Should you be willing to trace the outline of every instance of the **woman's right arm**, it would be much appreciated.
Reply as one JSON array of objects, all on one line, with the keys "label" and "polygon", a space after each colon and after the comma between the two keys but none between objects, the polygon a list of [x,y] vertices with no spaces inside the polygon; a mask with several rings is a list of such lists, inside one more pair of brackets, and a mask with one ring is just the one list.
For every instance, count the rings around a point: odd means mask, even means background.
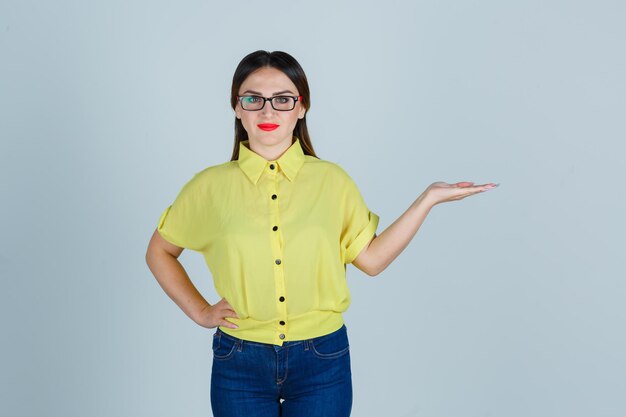
[{"label": "woman's right arm", "polygon": [[162,288],[171,299],[182,309],[184,313],[198,324],[204,327],[211,328],[222,326],[232,328],[237,328],[234,324],[226,320],[225,317],[237,317],[236,313],[224,298],[212,307],[202,296],[193,284],[178,258],[182,252],[183,248],[173,245],[162,237],[155,228],[147,249],[146,260],[148,266]]}]

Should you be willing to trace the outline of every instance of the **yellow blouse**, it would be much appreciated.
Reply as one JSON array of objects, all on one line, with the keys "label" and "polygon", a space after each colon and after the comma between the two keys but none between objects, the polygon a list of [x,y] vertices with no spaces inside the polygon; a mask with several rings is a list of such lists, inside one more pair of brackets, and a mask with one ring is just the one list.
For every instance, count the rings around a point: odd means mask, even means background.
[{"label": "yellow blouse", "polygon": [[339,165],[303,153],[299,138],[295,137],[292,145],[276,160],[268,161],[249,148],[249,141],[240,142],[239,159],[206,168],[196,174],[182,187],[175,200],[160,216],[157,229],[163,238],[175,245],[202,253],[212,275],[217,294],[227,299],[240,318],[226,318],[239,326],[236,330],[219,326],[225,333],[244,339],[282,346],[283,342],[318,337],[339,329],[344,324],[342,313],[347,310],[351,300],[346,278],[346,268],[375,235],[380,216],[369,210],[354,181]]}]

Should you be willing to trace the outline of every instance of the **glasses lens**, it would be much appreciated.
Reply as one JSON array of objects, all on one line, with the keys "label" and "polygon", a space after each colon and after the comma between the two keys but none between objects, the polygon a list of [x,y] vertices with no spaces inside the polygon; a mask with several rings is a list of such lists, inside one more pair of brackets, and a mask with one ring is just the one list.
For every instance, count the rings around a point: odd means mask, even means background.
[{"label": "glasses lens", "polygon": [[241,104],[243,109],[248,110],[257,110],[261,108],[262,108],[264,101],[261,97],[255,96],[243,96],[241,100]]},{"label": "glasses lens", "polygon": [[277,96],[273,98],[273,105],[275,109],[280,110],[291,110],[293,109],[295,105],[295,101],[293,97],[287,96]]}]

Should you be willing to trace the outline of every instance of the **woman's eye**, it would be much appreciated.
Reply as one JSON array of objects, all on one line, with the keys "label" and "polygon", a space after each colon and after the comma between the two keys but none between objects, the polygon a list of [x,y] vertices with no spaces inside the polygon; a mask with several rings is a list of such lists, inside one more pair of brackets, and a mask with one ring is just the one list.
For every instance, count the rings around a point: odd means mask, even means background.
[{"label": "woman's eye", "polygon": [[288,98],[284,97],[276,97],[277,102],[283,104],[285,104],[288,100]]}]

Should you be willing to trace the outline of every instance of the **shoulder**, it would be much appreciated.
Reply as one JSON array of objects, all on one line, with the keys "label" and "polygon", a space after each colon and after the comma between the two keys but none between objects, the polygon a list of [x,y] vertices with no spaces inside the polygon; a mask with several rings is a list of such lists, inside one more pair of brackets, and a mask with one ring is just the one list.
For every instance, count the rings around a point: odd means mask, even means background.
[{"label": "shoulder", "polygon": [[235,161],[229,161],[215,165],[209,166],[195,173],[195,176],[203,179],[205,178],[209,178],[212,176],[216,176],[223,175],[238,167],[236,159]]},{"label": "shoulder", "polygon": [[352,178],[342,166],[335,162],[316,158],[307,154],[305,157],[305,164],[308,169],[315,172],[316,175],[323,176],[334,181],[338,181],[339,183],[352,182]]},{"label": "shoulder", "polygon": [[180,189],[179,194],[179,198],[193,196],[197,197],[206,195],[206,194],[214,189],[216,184],[224,183],[229,172],[231,172],[236,161],[230,161],[223,163],[207,167],[195,172],[183,185]]},{"label": "shoulder", "polygon": [[195,185],[202,185],[217,181],[223,179],[227,176],[233,171],[238,168],[237,161],[229,161],[223,163],[206,167],[201,170],[194,173],[193,176],[189,182]]}]

